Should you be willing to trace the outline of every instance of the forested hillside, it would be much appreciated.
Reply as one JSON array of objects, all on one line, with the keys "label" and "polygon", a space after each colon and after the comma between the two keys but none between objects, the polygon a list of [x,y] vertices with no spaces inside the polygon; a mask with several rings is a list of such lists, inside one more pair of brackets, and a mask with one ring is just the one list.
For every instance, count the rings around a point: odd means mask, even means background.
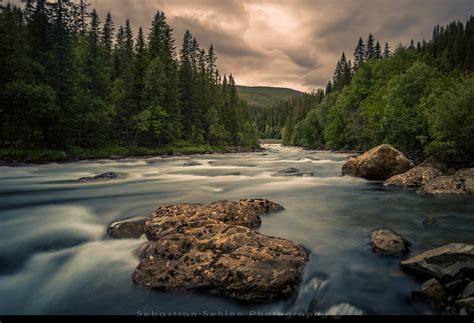
[{"label": "forested hillside", "polygon": [[474,16],[465,23],[455,21],[446,26],[435,26],[431,40],[404,45],[400,44],[392,51],[387,43],[382,47],[371,33],[366,41],[359,39],[354,54],[353,62],[343,52],[335,70],[333,79],[324,91],[320,90],[318,99],[303,102],[296,100],[282,102],[275,107],[263,110],[258,118],[260,132],[274,136],[281,135],[285,144],[316,148],[365,150],[381,143],[391,144],[411,156],[425,157],[431,155],[453,163],[472,163],[474,156]]},{"label": "forested hillside", "polygon": [[259,108],[271,106],[275,104],[278,104],[281,100],[285,100],[294,97],[299,97],[303,95],[303,93],[293,89],[285,88],[275,87],[253,86],[255,87],[237,85],[237,90],[239,95],[242,99],[246,100],[249,107],[254,107]]},{"label": "forested hillside", "polygon": [[241,146],[250,147],[258,145],[258,135],[249,115],[245,102],[239,98],[233,76],[220,76],[216,64],[217,57],[212,46],[206,51],[200,47],[198,41],[187,31],[180,46],[176,50],[175,38],[163,12],[157,11],[148,35],[141,29],[132,32],[128,19],[124,26],[115,26],[111,14],[101,17],[83,1],[58,1],[54,3],[39,0],[26,2],[24,7],[2,5],[0,9],[0,101],[0,147],[4,153],[28,149],[48,149],[56,151],[80,151],[84,149],[101,149],[109,147],[146,147],[153,148],[187,146]]}]

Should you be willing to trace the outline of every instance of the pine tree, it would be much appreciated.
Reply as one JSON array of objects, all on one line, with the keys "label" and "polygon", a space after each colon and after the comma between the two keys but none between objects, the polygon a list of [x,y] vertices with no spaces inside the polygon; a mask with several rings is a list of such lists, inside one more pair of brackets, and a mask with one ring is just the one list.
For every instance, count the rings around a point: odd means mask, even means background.
[{"label": "pine tree", "polygon": [[385,44],[383,56],[384,59],[387,59],[391,57],[391,53],[390,48],[387,42]]},{"label": "pine tree", "polygon": [[239,131],[239,126],[237,116],[237,112],[239,101],[235,81],[232,74],[230,74],[227,85],[228,87],[227,91],[228,99],[227,103],[224,107],[223,115],[224,119],[224,124],[229,134],[229,139],[230,143],[235,146],[239,144],[240,140],[238,133]]},{"label": "pine tree", "polygon": [[149,54],[151,59],[159,58],[164,67],[166,77],[168,81],[165,86],[165,97],[163,107],[167,114],[170,122],[167,125],[166,129],[162,134],[164,143],[171,143],[181,138],[183,127],[182,123],[183,119],[180,103],[181,93],[179,86],[179,81],[178,68],[175,59],[175,41],[172,33],[172,29],[167,23],[165,13],[158,11],[155,16],[150,29],[149,40]]},{"label": "pine tree", "polygon": [[377,60],[381,60],[382,58],[382,53],[380,44],[377,40],[375,48],[375,59]]},{"label": "pine tree", "polygon": [[108,11],[106,18],[102,31],[102,44],[107,51],[109,55],[112,53],[114,36],[114,30],[115,32],[113,20],[111,15]]},{"label": "pine tree", "polygon": [[367,42],[365,58],[367,60],[375,59],[376,55],[375,48],[375,39],[372,33],[370,33],[368,37]]},{"label": "pine tree", "polygon": [[146,69],[148,64],[147,56],[147,50],[144,37],[143,29],[140,26],[136,41],[132,71],[133,89],[132,98],[134,105],[135,113],[140,113],[143,109],[143,93],[145,78]]},{"label": "pine tree", "polygon": [[180,64],[179,71],[180,77],[181,99],[184,131],[185,138],[189,140],[192,139],[193,131],[193,126],[195,119],[195,115],[193,109],[193,101],[194,89],[192,59],[192,46],[193,38],[189,30],[186,30],[183,39],[182,47],[180,51]]},{"label": "pine tree", "polygon": [[336,90],[340,90],[345,86],[350,83],[350,81],[352,77],[352,70],[351,63],[347,61],[344,51],[341,56],[341,58],[338,62],[334,73],[333,82],[333,89]]},{"label": "pine tree", "polygon": [[208,51],[207,58],[207,72],[210,78],[212,83],[216,84],[219,82],[218,78],[218,72],[216,67],[216,63],[217,57],[216,57],[213,45],[211,43],[211,45]]},{"label": "pine tree", "polygon": [[365,49],[365,45],[363,41],[362,37],[360,37],[358,43],[354,52],[354,71],[357,71],[358,69],[364,61],[365,59],[366,54]]},{"label": "pine tree", "polygon": [[331,81],[329,81],[326,86],[325,93],[325,95],[327,95],[331,93],[333,89],[333,86]]}]

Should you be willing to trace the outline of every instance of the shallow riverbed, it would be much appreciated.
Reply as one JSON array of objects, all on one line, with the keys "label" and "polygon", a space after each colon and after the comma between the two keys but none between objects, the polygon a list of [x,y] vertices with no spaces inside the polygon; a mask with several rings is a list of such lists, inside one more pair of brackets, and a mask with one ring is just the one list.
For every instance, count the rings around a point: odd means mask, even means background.
[{"label": "shallow riverbed", "polygon": [[[348,155],[288,148],[267,144],[268,151],[261,153],[199,155],[191,157],[203,165],[192,167],[182,167],[188,157],[87,161],[65,164],[55,164],[15,167],[0,167],[0,300],[0,314],[122,314],[135,315],[173,313],[194,313],[208,315],[212,313],[303,313],[307,312],[349,314],[425,314],[436,313],[430,306],[410,301],[410,291],[419,287],[419,283],[399,270],[398,259],[373,255],[369,245],[369,232],[381,226],[396,230],[413,243],[411,255],[450,242],[474,243],[474,202],[468,200],[422,196],[411,192],[384,188],[381,183],[341,176],[341,167]],[[268,304],[243,304],[226,298],[203,295],[148,291],[131,284],[131,273],[139,262],[133,252],[144,240],[105,240],[105,233],[109,222],[137,215],[147,215],[159,205],[186,202],[206,203],[223,199],[237,200],[243,198],[267,198],[285,206],[286,211],[263,217],[262,233],[285,238],[301,243],[312,252],[298,293],[294,298]],[[78,184],[77,178],[108,172],[119,172],[119,179],[101,183]],[[305,172],[313,172],[315,177],[285,177],[277,172],[290,166]],[[440,225],[426,226],[421,223],[426,215],[439,219]]]}]

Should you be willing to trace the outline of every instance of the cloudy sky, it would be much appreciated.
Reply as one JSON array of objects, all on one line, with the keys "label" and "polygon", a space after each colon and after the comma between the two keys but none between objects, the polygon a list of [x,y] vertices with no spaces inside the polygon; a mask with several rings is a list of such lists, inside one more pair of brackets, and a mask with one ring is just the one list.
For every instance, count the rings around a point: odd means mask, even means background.
[{"label": "cloudy sky", "polygon": [[179,46],[185,30],[189,29],[203,47],[207,48],[212,42],[218,54],[218,64],[221,74],[233,73],[238,84],[249,85],[283,86],[305,91],[324,86],[331,77],[336,63],[342,51],[346,51],[351,58],[356,42],[360,36],[366,37],[371,31],[382,44],[388,41],[393,49],[399,42],[408,43],[411,39],[420,40],[431,36],[432,29],[435,24],[446,24],[455,19],[465,21],[469,16],[474,14],[474,0],[280,0],[89,0],[102,16],[108,11],[113,15],[116,25],[122,24],[128,16],[135,30],[140,26],[148,29],[155,11],[160,10],[164,11],[174,31]]}]

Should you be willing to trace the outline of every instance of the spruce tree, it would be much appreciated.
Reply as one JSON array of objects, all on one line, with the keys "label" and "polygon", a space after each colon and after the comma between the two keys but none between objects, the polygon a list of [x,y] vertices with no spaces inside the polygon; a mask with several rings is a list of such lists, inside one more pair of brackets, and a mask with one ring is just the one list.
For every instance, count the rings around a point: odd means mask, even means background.
[{"label": "spruce tree", "polygon": [[383,58],[386,59],[390,58],[391,57],[391,53],[390,48],[387,42],[386,41],[383,54]]},{"label": "spruce tree", "polygon": [[102,38],[101,40],[104,47],[109,55],[112,53],[114,37],[114,30],[115,32],[113,20],[111,15],[108,11],[106,18],[102,31]]},{"label": "spruce tree", "polygon": [[381,60],[382,58],[382,52],[380,43],[377,40],[375,48],[375,59],[377,60]]},{"label": "spruce tree", "polygon": [[375,39],[372,33],[370,33],[368,37],[367,42],[365,58],[367,60],[375,59],[376,58],[375,45]]},{"label": "spruce tree", "polygon": [[182,47],[180,51],[180,60],[179,73],[180,77],[181,99],[184,131],[185,138],[189,140],[192,139],[194,120],[195,122],[193,107],[194,84],[193,79],[192,52],[192,48],[193,38],[189,30],[186,30],[183,39]]},{"label": "spruce tree", "polygon": [[173,30],[167,23],[165,13],[158,11],[154,17],[148,38],[149,40],[149,54],[151,59],[159,58],[163,65],[166,77],[168,81],[165,85],[165,98],[162,105],[168,116],[169,122],[164,132],[162,132],[163,142],[170,143],[179,140],[182,136],[183,125],[182,124],[183,119],[180,105],[181,93],[179,86],[179,80],[178,67],[175,60],[176,53],[175,44],[175,40],[172,34]]},{"label": "spruce tree", "polygon": [[362,37],[360,37],[357,45],[354,52],[354,71],[357,71],[361,64],[364,62],[366,54],[365,49],[365,45],[363,40]]}]

